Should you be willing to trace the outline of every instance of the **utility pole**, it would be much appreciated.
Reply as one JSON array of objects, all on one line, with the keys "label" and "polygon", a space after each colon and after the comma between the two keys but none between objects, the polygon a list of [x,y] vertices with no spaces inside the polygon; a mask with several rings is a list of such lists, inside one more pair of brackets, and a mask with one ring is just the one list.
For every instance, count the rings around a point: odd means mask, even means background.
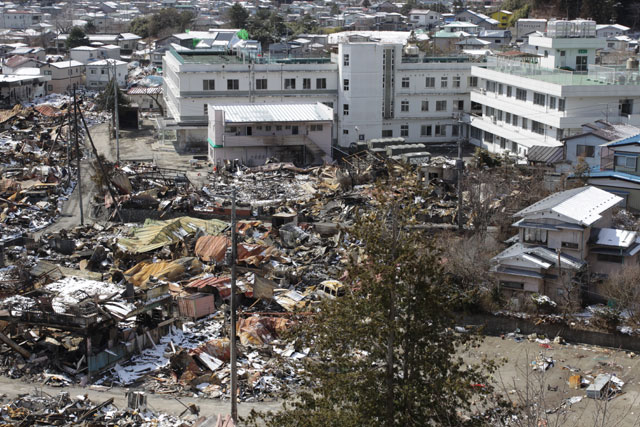
[{"label": "utility pole", "polygon": [[232,194],[231,232],[231,243],[232,247],[231,256],[231,312],[230,321],[231,325],[230,340],[231,385],[231,416],[235,423],[237,423],[237,372],[236,359],[237,355],[236,338],[236,269],[237,247],[236,224],[236,189],[234,188]]},{"label": "utility pole", "polygon": [[457,213],[458,230],[461,231],[463,230],[463,197],[462,190],[463,170],[464,166],[463,157],[463,145],[462,128],[462,124],[461,115],[458,118],[458,139],[457,143],[458,149],[458,159],[456,160],[457,178],[457,196],[458,200]]},{"label": "utility pole", "polygon": [[82,197],[81,169],[81,157],[82,157],[79,146],[78,129],[78,110],[76,94],[76,88],[75,83],[73,87],[74,111],[75,138],[76,158],[78,174],[78,190],[80,213],[81,221],[81,225],[84,225],[83,200]]},{"label": "utility pole", "polygon": [[113,79],[114,85],[114,106],[115,124],[116,146],[116,164],[119,168],[120,158],[119,135],[119,121],[118,94],[117,71],[117,63],[114,59],[114,72],[113,76],[114,80]]}]

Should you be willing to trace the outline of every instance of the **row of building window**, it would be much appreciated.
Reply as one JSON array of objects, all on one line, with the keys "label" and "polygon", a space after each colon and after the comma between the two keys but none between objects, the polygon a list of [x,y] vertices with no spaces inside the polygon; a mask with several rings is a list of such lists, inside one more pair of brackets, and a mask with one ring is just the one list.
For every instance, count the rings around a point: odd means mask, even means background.
[{"label": "row of building window", "polygon": [[[284,125],[259,125],[254,128],[258,131],[263,131],[270,132],[274,130],[277,131],[287,130],[294,130],[297,134],[298,130],[298,126]],[[309,131],[314,132],[318,132],[323,131],[323,124],[310,124],[309,127]],[[240,132],[240,128],[235,126],[225,126],[225,133],[236,134]]]},{"label": "row of building window", "polygon": [[[546,126],[542,123],[537,121],[528,119],[524,117],[519,117],[518,115],[507,112],[503,112],[502,110],[498,110],[492,107],[485,106],[484,116],[490,118],[492,122],[499,121],[506,123],[516,127],[520,125],[521,128],[525,130],[530,130],[535,133],[542,135],[544,135]],[[556,139],[560,140],[563,136],[563,129],[556,129]]]},{"label": "row of building window", "polygon": [[[436,88],[436,77],[425,77],[425,88]],[[452,76],[452,88],[461,88],[461,76]],[[441,88],[448,88],[449,84],[448,76],[442,76],[439,83]],[[410,77],[403,77],[401,81],[401,88],[410,88]]]},{"label": "row of building window", "polygon": [[[215,79],[204,79],[202,87],[204,91],[211,91],[215,90]],[[255,84],[256,90],[268,90],[268,79],[256,79]],[[227,90],[239,90],[239,79],[227,79]],[[294,78],[284,79],[284,89],[296,89],[296,84],[297,80]],[[326,82],[326,78],[317,78],[315,89],[326,89],[327,85]],[[311,78],[302,78],[302,89],[311,89]]]},{"label": "row of building window", "polygon": [[[486,91],[509,97],[514,97],[518,100],[523,101],[527,101],[528,90],[504,84],[489,80],[485,80],[485,87]],[[537,92],[533,92],[533,104],[541,106],[546,106],[550,109],[561,111],[565,111],[565,99],[552,96]]]},{"label": "row of building window", "polygon": [[518,143],[514,142],[502,137],[497,136],[489,132],[483,131],[480,129],[472,126],[470,130],[470,136],[474,139],[483,141],[488,144],[499,144],[500,148],[504,150],[508,150],[516,154],[526,155],[527,149],[520,147]]},{"label": "row of building window", "polygon": [[[435,111],[440,112],[447,111],[447,101],[445,100],[435,101]],[[454,100],[453,103],[453,108],[458,111],[462,111],[464,108],[464,100]],[[408,100],[402,100],[400,106],[402,112],[410,112],[410,104]],[[421,111],[429,111],[429,101],[423,100],[421,103]],[[349,115],[349,104],[343,104],[343,116]]]},{"label": "row of building window", "polygon": [[[423,137],[439,136],[443,137],[446,136],[446,129],[447,125],[422,125],[420,128],[420,136]],[[409,125],[400,125],[400,137],[410,137],[409,129]],[[393,130],[389,129],[386,129],[381,131],[381,137],[386,138],[393,137]],[[458,126],[453,125],[452,128],[451,136],[456,138],[459,134],[459,130]],[[343,131],[343,135],[348,135],[349,131],[345,128]],[[359,135],[362,137],[365,135]]]}]

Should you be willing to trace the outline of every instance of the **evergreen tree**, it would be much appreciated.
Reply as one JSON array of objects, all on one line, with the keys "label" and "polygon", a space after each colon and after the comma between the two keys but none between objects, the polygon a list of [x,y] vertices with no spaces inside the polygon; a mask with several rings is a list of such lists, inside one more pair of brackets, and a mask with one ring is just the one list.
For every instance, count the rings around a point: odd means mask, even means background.
[{"label": "evergreen tree", "polygon": [[245,8],[239,3],[235,3],[229,10],[228,14],[229,24],[231,28],[242,29],[246,27],[249,14]]},{"label": "evergreen tree", "polygon": [[85,32],[82,28],[78,26],[74,26],[70,31],[66,41],[66,45],[67,49],[74,48],[80,46],[86,46],[89,44],[89,40]]},{"label": "evergreen tree", "polygon": [[473,416],[470,402],[483,405],[492,390],[485,377],[496,367],[488,362],[472,365],[465,364],[458,355],[459,350],[474,342],[472,335],[455,333],[455,319],[451,311],[460,297],[443,274],[440,257],[431,237],[414,226],[418,215],[425,213],[422,200],[426,200],[426,190],[413,174],[408,180],[403,172],[376,186],[374,210],[360,215],[355,225],[348,232],[350,241],[354,244],[347,269],[349,290],[345,296],[323,302],[317,314],[295,331],[299,348],[311,347],[312,353],[300,371],[305,380],[305,388],[286,402],[283,411],[259,415],[254,412],[249,421],[255,424],[265,423],[269,426],[422,426],[426,425],[453,426],[480,425],[482,420]]}]

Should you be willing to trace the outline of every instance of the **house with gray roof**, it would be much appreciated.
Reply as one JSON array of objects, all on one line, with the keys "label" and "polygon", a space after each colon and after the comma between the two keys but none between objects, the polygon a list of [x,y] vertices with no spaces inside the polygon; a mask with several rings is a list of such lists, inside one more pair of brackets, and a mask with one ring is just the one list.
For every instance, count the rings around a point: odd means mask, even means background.
[{"label": "house with gray roof", "polygon": [[528,300],[533,294],[545,295],[558,303],[582,303],[602,300],[600,285],[603,279],[627,265],[637,265],[640,251],[640,237],[636,232],[612,228],[612,216],[614,211],[623,201],[622,197],[593,186],[585,186],[555,193],[514,214],[517,221],[512,225],[518,229],[518,234],[511,239],[512,245],[493,258],[492,270],[504,295],[517,307]]}]

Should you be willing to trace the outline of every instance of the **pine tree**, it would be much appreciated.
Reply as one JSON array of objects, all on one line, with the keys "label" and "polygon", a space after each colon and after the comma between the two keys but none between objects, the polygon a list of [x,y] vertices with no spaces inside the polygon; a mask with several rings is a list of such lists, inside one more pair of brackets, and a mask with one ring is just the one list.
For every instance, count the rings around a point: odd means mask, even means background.
[{"label": "pine tree", "polygon": [[404,173],[390,178],[375,188],[375,209],[360,215],[354,227],[347,232],[352,243],[347,282],[350,291],[343,297],[323,302],[318,312],[311,321],[305,323],[294,333],[300,348],[311,347],[313,355],[305,363],[302,372],[306,387],[289,399],[281,412],[260,415],[253,413],[249,421],[255,424],[265,423],[270,426],[361,426],[368,425],[405,426],[439,425],[458,426],[482,424],[478,418],[470,417],[472,404],[484,401],[492,390],[486,377],[496,366],[487,361],[469,367],[458,355],[460,350],[476,340],[470,335],[455,333],[455,319],[450,309],[460,297],[446,279],[441,266],[442,261],[431,237],[416,227],[416,217],[424,211],[425,190],[413,175]]}]

